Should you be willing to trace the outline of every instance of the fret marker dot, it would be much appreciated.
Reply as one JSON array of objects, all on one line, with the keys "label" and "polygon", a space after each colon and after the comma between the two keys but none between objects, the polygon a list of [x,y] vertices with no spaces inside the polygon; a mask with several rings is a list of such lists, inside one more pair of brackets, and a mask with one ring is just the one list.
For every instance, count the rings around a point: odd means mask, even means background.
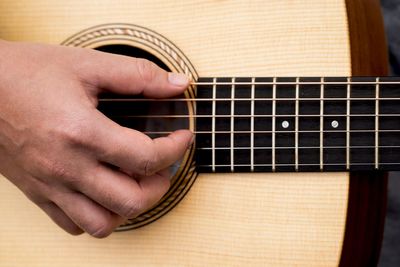
[{"label": "fret marker dot", "polygon": [[282,123],[282,127],[286,129],[287,128],[289,127],[289,122],[287,121],[283,121]]},{"label": "fret marker dot", "polygon": [[337,120],[333,120],[331,123],[331,125],[333,128],[337,128],[339,125],[338,121]]}]

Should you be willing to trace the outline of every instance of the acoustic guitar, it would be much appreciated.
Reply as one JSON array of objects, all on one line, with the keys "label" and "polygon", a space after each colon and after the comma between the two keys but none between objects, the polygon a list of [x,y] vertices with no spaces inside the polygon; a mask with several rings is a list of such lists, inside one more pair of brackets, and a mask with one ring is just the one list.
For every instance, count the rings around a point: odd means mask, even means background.
[{"label": "acoustic guitar", "polygon": [[189,128],[196,133],[196,143],[175,167],[171,188],[159,203],[138,217],[129,221],[106,239],[98,240],[86,235],[75,237],[67,235],[5,179],[0,178],[0,266],[326,266],[368,266],[377,264],[382,237],[386,199],[386,171],[397,169],[400,162],[399,115],[400,79],[387,79],[387,54],[379,3],[372,0],[168,1],[87,0],[56,1],[2,0],[0,4],[0,39],[48,43],[97,49],[103,51],[147,58],[172,71],[186,73],[194,80],[186,93],[173,99],[157,100],[111,95],[103,95],[98,108],[112,119],[126,126],[139,129],[154,137],[182,127]]}]

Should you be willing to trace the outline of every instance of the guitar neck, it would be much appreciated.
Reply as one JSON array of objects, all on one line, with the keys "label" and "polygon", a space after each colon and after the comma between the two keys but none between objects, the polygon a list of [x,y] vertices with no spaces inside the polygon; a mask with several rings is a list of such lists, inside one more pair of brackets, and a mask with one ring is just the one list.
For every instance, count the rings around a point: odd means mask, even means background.
[{"label": "guitar neck", "polygon": [[197,82],[197,103],[196,126],[197,167],[200,172],[275,171],[341,171],[364,170],[400,170],[400,77],[343,77],[291,78],[284,78],[200,78]]}]

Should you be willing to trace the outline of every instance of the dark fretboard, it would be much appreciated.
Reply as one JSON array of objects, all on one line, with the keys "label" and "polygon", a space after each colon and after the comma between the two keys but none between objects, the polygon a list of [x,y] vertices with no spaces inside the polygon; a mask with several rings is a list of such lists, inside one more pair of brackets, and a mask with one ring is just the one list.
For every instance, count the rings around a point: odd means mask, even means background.
[{"label": "dark fretboard", "polygon": [[198,170],[202,172],[263,171],[331,171],[358,170],[400,170],[400,78],[390,77],[357,77],[349,78],[328,77],[324,78],[200,78],[197,83],[196,142]]}]

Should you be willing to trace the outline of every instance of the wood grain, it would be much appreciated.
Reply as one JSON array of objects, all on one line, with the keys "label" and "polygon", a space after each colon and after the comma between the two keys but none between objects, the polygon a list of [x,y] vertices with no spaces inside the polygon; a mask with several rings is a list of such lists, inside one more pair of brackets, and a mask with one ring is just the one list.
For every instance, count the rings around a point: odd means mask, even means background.
[{"label": "wood grain", "polygon": [[[0,208],[3,218],[0,222],[0,265],[9,266],[250,266],[335,266],[339,264],[345,229],[349,184],[348,173],[321,173],[293,174],[228,174],[200,175],[190,192],[179,205],[163,218],[145,227],[132,231],[114,234],[105,240],[96,240],[87,236],[71,237],[59,230],[52,222],[5,179],[0,179]],[[177,45],[191,61],[200,76],[341,76],[351,75],[351,54],[345,2],[333,0],[251,1],[117,1],[105,0],[95,1],[76,0],[68,1],[22,0],[18,1],[1,1],[0,37],[4,39],[52,43],[57,44],[83,29],[105,23],[130,23],[147,27],[161,34]]]},{"label": "wood grain", "polygon": [[[376,266],[378,263],[383,235],[387,196],[387,173],[379,172],[375,172],[368,173],[362,172],[360,173],[352,173],[350,178],[349,195],[346,228],[341,257],[340,266]],[[388,54],[385,37],[383,21],[379,1],[371,0],[347,0],[346,5],[348,18],[352,68],[352,75],[359,76],[384,76],[388,74]]]}]

